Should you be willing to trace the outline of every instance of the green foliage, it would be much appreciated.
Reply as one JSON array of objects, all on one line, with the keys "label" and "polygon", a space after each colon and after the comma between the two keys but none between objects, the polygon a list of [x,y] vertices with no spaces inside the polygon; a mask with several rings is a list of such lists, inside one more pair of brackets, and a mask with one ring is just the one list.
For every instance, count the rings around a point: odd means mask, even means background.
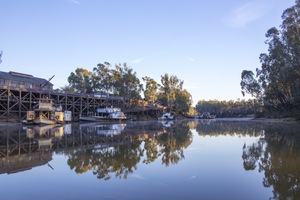
[{"label": "green foliage", "polygon": [[136,73],[135,71],[134,73],[132,68],[128,67],[126,63],[125,62],[122,66],[121,64],[115,66],[115,68],[112,72],[111,79],[112,77],[112,86],[113,84],[115,94],[120,95],[118,96],[126,97],[130,99],[140,99],[140,92],[142,91],[143,87],[143,86],[140,82],[140,81],[137,77]]},{"label": "green foliage", "polygon": [[[114,69],[109,62],[100,63],[94,68],[92,72],[82,68],[77,68],[74,73],[73,71],[68,78],[69,85],[60,89],[66,92],[92,93],[99,92],[112,93],[119,96],[130,99],[138,100],[141,98],[140,94],[143,90],[143,86],[132,68],[128,67],[126,63],[115,65]],[[146,85],[144,93],[145,99],[152,102],[159,100],[161,101],[163,105],[167,106],[169,110],[184,114],[188,113],[192,102],[192,96],[188,91],[183,89],[183,82],[174,75],[170,76],[168,74],[164,74],[161,78],[161,84],[159,84],[152,78],[146,76],[142,78]]]},{"label": "green foliage", "polygon": [[253,97],[260,98],[261,96],[261,88],[257,80],[253,77],[254,75],[255,74],[251,71],[244,70],[241,76],[242,80],[240,84],[242,89],[242,93],[244,97],[245,95],[245,93],[250,93]]},{"label": "green foliage", "polygon": [[126,63],[117,65],[112,70],[110,63],[106,62],[103,64],[98,64],[97,67],[94,67],[92,72],[82,68],[76,68],[75,73],[71,72],[70,76],[68,78],[69,85],[62,88],[65,91],[73,91],[81,93],[91,93],[98,92],[113,93],[117,95],[131,99],[140,99],[140,93],[142,90],[142,85],[136,75],[132,68],[127,67]]},{"label": "green foliage", "polygon": [[162,84],[160,88],[161,93],[166,96],[167,102],[169,107],[172,107],[173,102],[175,101],[176,95],[176,90],[182,90],[183,82],[175,76],[174,75],[170,76],[167,74],[163,74],[165,75],[161,76],[161,84]]},{"label": "green foliage", "polygon": [[197,111],[196,111],[195,107],[192,107],[192,105],[189,109],[188,113],[186,113],[190,116],[194,116],[198,115]]},{"label": "green foliage", "polygon": [[144,94],[145,99],[151,102],[155,102],[157,100],[158,96],[158,88],[160,87],[160,83],[159,85],[154,79],[147,76],[146,76],[142,78],[143,80],[146,84]]},{"label": "green foliage", "polygon": [[274,27],[269,29],[266,34],[267,39],[265,43],[269,46],[268,53],[264,53],[260,55],[261,68],[256,70],[256,80],[253,72],[244,70],[242,73],[242,79],[241,83],[242,93],[248,93],[257,98],[262,100],[266,110],[270,112],[275,110],[280,111],[288,111],[300,108],[300,24],[300,1],[295,1],[295,5],[285,10],[282,15],[282,25],[280,26],[280,30]]},{"label": "green foliage", "polygon": [[261,106],[258,100],[254,99],[250,99],[248,100],[228,101],[208,100],[209,101],[203,100],[199,100],[196,106],[196,111],[200,114],[205,112],[209,112],[210,114],[215,115],[218,117],[244,117],[250,115],[257,114],[257,113],[261,107]]},{"label": "green foliage", "polygon": [[68,81],[70,85],[74,90],[75,91],[81,93],[92,93],[95,91],[96,81],[95,75],[91,72],[85,69],[81,68],[78,68],[75,70],[75,74],[73,71],[68,78]]},{"label": "green foliage", "polygon": [[192,103],[192,97],[190,93],[187,90],[183,89],[183,81],[181,81],[178,77],[173,75],[169,76],[168,74],[164,74],[161,78],[161,84],[159,88],[159,93],[158,98],[162,103],[164,105],[168,107],[170,111],[175,111],[176,113],[187,114]]},{"label": "green foliage", "polygon": [[100,91],[104,91],[107,93],[109,93],[112,89],[112,84],[111,69],[111,64],[107,62],[104,62],[104,64],[100,63],[95,67],[93,69],[94,74],[95,72],[97,83],[97,90]]},{"label": "green foliage", "polygon": [[180,113],[184,114],[188,113],[192,103],[192,97],[190,93],[186,90],[176,90],[175,95],[176,93],[176,98],[174,102],[175,111],[176,113]]}]

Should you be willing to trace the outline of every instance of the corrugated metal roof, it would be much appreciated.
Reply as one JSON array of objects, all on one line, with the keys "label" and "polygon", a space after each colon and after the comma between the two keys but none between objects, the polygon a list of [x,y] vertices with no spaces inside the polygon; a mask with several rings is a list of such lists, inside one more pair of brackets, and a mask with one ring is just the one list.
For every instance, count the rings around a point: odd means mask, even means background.
[{"label": "corrugated metal roof", "polygon": [[[0,71],[0,78],[12,80],[33,83],[45,84],[48,80],[42,78],[38,78],[28,74],[25,74],[17,72],[6,72]],[[52,86],[54,86],[53,85],[50,81],[48,84]]]}]

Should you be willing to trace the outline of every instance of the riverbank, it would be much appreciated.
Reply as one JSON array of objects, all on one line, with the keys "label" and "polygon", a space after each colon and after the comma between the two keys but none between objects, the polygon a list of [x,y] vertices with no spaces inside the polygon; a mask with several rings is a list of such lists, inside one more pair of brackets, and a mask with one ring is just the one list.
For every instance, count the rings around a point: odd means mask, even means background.
[{"label": "riverbank", "polygon": [[300,123],[300,120],[298,120],[295,118],[254,118],[251,120],[255,121],[259,121],[273,123]]},{"label": "riverbank", "polygon": [[[300,125],[300,120],[298,120],[295,118],[216,118],[216,120],[225,121],[255,121],[259,122],[274,123],[283,123],[288,124],[299,123]],[[18,122],[10,122],[0,121],[0,127],[13,127],[17,125],[22,125],[22,123]],[[152,121],[150,120],[140,120],[143,121]]]},{"label": "riverbank", "polygon": [[216,118],[216,120],[225,121],[254,121],[258,122],[275,123],[299,123],[300,125],[300,120],[298,120],[295,118]]}]

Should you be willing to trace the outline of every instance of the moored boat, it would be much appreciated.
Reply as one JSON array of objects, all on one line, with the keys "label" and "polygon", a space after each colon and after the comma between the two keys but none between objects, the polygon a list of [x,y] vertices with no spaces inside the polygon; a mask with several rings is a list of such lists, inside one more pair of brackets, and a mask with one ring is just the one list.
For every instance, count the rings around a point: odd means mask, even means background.
[{"label": "moored boat", "polygon": [[205,112],[203,113],[199,116],[196,118],[201,119],[215,119],[216,116],[215,115],[211,115],[209,112]]},{"label": "moored boat", "polygon": [[53,103],[52,99],[48,98],[40,98],[37,106],[35,109],[27,111],[27,114],[25,123],[30,124],[42,124],[53,125],[62,123],[65,121],[64,118],[65,113],[62,111],[62,107],[60,106],[54,106]]},{"label": "moored boat", "polygon": [[91,113],[87,116],[80,116],[80,121],[119,121],[126,120],[128,119],[126,115],[122,112],[120,108],[108,107],[104,107],[106,108],[98,108],[95,113]]},{"label": "moored boat", "polygon": [[174,115],[173,115],[170,113],[163,113],[163,115],[157,119],[162,120],[174,120],[175,119]]}]

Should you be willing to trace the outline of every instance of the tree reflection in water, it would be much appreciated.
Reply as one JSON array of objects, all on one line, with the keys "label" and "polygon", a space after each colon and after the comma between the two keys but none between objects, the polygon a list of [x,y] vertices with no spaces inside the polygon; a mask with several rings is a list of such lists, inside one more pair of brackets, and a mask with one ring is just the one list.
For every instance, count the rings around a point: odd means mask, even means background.
[{"label": "tree reflection in water", "polygon": [[273,187],[273,199],[296,199],[300,197],[300,142],[299,127],[297,126],[293,129],[289,128],[287,131],[287,125],[276,126],[274,125],[265,127],[265,140],[259,140],[257,143],[246,146],[246,144],[243,149],[243,153],[242,157],[244,161],[244,170],[255,170],[258,165],[259,172],[264,172],[264,176],[263,185],[266,187]]},{"label": "tree reflection in water", "polygon": [[242,149],[241,159],[243,159],[243,167],[246,171],[257,170],[265,175],[262,181],[263,187],[273,187],[273,199],[295,199],[300,196],[300,137],[299,133],[300,127],[296,125],[293,130],[292,125],[243,122],[239,121],[226,122],[218,121],[208,123],[199,121],[190,121],[186,122],[177,122],[171,126],[165,127],[158,123],[143,125],[127,125],[122,133],[124,137],[130,138],[130,142],[121,144],[106,148],[90,148],[73,150],[68,152],[68,163],[71,169],[74,169],[76,173],[84,173],[91,170],[98,179],[108,180],[112,177],[121,178],[125,179],[137,169],[137,163],[149,164],[161,159],[162,164],[167,167],[171,165],[178,164],[184,158],[184,150],[192,143],[193,135],[191,130],[195,130],[198,135],[202,137],[216,137],[223,135],[260,138],[257,142],[250,144],[245,143]]},{"label": "tree reflection in water", "polygon": [[127,126],[130,128],[125,128],[122,134],[130,138],[131,143],[126,143],[106,148],[94,148],[77,149],[67,153],[69,167],[75,170],[76,173],[83,173],[90,171],[100,179],[109,180],[113,175],[117,178],[123,178],[125,179],[136,170],[137,164],[144,158],[143,163],[148,164],[153,162],[161,157],[163,165],[168,166],[171,164],[177,164],[182,159],[184,159],[184,154],[183,150],[191,144],[192,140],[192,134],[187,123],[180,123],[170,127],[165,127],[161,124],[155,123],[155,126],[148,124],[142,128],[140,124],[138,127]]},{"label": "tree reflection in water", "polygon": [[184,159],[184,154],[183,150],[187,148],[192,142],[192,133],[190,130],[189,126],[186,124],[177,124],[166,133],[168,134],[164,134],[159,138],[158,139],[158,144],[160,148],[159,152],[162,156],[162,163],[167,166],[171,164],[177,164],[180,160]]},{"label": "tree reflection in water", "polygon": [[242,151],[243,166],[246,171],[257,169],[260,172],[264,173],[264,178],[262,181],[263,187],[273,187],[273,195],[272,199],[299,199],[300,195],[300,133],[299,135],[300,128],[299,124],[280,124],[254,123],[237,121],[227,122],[220,121],[215,123],[209,123],[203,122],[199,123],[194,127],[200,136],[205,136],[216,137],[222,135],[231,135],[262,137],[256,143],[244,145]]}]

